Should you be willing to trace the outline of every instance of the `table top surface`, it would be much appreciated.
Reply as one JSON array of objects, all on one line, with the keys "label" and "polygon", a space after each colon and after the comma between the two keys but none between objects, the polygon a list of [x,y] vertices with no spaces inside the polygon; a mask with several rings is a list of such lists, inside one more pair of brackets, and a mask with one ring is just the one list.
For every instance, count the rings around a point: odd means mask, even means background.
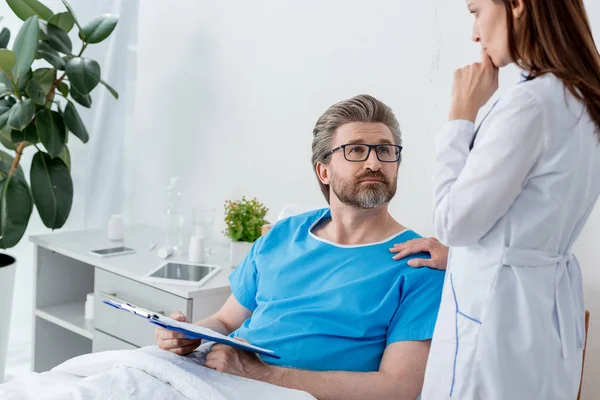
[{"label": "table top surface", "polygon": [[[154,283],[142,280],[142,276],[154,269],[166,261],[180,262],[187,262],[187,255],[173,255],[166,260],[157,257],[157,250],[159,246],[150,249],[152,243],[160,243],[161,229],[157,227],[148,225],[133,225],[125,228],[124,241],[109,241],[106,229],[67,231],[61,231],[49,234],[29,236],[29,240],[36,245],[96,267],[146,284],[188,299],[210,292],[221,292],[229,289],[228,275],[233,271],[228,262],[228,248],[220,246],[215,248],[215,254],[206,258],[205,263],[219,266],[221,270],[200,287]],[[102,258],[89,253],[92,250],[113,247],[126,246],[134,249],[135,253]]]}]

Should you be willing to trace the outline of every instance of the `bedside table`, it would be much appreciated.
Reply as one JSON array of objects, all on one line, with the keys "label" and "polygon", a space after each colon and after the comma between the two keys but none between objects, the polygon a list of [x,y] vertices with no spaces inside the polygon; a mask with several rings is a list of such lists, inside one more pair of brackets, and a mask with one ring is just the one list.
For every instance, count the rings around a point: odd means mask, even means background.
[{"label": "bedside table", "polygon": [[[43,235],[31,236],[30,240],[34,245],[34,291],[33,358],[32,367],[35,372],[46,371],[70,358],[91,352],[122,349],[130,349],[155,344],[153,325],[131,314],[113,308],[101,303],[105,299],[124,301],[168,315],[178,310],[186,314],[192,322],[210,316],[222,306],[231,293],[227,276],[234,270],[227,264],[227,252],[223,248],[220,257],[208,257],[206,263],[221,265],[221,271],[199,288],[142,282],[142,276],[165,261],[156,256],[156,249],[148,250],[152,241],[159,242],[161,231],[158,227],[139,225],[126,228],[124,241],[108,241],[106,230],[91,230],[64,232]],[[89,254],[89,250],[122,245],[136,249],[134,254],[102,258]],[[94,291],[94,320],[86,320],[84,316],[86,295]],[[172,256],[167,260],[184,261],[186,257]]]}]

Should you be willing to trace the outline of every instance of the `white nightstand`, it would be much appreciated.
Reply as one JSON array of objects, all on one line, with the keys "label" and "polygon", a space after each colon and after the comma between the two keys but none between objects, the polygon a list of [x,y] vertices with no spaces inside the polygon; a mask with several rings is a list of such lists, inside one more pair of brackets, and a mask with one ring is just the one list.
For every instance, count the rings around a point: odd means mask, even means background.
[{"label": "white nightstand", "polygon": [[[232,271],[226,260],[226,251],[221,251],[221,258],[207,259],[208,263],[220,265],[223,270],[200,288],[147,283],[140,280],[143,275],[164,261],[156,256],[156,249],[149,250],[150,242],[160,240],[160,229],[150,226],[133,226],[126,229],[124,242],[109,242],[106,230],[94,230],[63,232],[29,237],[35,245],[34,264],[37,272],[34,276],[33,370],[37,372],[46,371],[72,357],[91,352],[120,349],[129,349],[154,344],[154,326],[133,315],[113,308],[101,302],[107,296],[126,301],[151,310],[160,311],[167,315],[177,310],[182,311],[193,321],[209,316],[220,308],[231,293],[227,277]],[[90,250],[123,244],[135,249],[135,254],[104,258],[89,254]],[[95,293],[94,319],[90,321],[84,318],[84,307],[87,293]],[[185,260],[176,256],[171,260]]]}]

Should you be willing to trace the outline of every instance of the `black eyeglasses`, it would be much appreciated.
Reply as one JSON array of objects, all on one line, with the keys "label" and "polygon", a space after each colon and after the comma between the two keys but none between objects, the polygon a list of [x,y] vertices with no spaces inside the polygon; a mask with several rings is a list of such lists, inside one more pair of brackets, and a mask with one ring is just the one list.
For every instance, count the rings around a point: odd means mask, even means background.
[{"label": "black eyeglasses", "polygon": [[370,155],[371,149],[375,149],[376,155],[379,161],[390,163],[398,161],[402,150],[402,146],[389,144],[370,145],[366,144],[345,144],[333,149],[324,156],[328,157],[338,150],[343,150],[345,159],[351,162],[359,162],[366,161]]}]

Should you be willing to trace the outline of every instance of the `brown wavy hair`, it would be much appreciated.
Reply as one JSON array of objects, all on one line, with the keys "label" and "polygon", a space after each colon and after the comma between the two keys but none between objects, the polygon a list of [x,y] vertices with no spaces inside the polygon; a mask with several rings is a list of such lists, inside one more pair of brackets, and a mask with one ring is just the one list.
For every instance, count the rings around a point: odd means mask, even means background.
[{"label": "brown wavy hair", "polygon": [[596,124],[596,135],[600,142],[600,55],[593,38],[587,13],[582,0],[524,0],[525,9],[524,22],[517,31],[513,20],[511,3],[515,0],[494,0],[502,3],[506,6],[509,37],[509,50],[513,61],[533,77],[551,73],[560,78],[572,95],[584,103],[591,118]]}]

